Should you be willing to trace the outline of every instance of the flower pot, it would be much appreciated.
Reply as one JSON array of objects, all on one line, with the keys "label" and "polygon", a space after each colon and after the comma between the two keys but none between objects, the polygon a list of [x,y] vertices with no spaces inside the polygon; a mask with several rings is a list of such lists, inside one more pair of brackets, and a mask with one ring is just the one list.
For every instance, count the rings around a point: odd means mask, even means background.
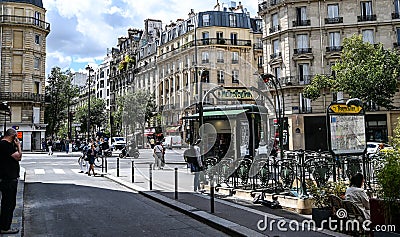
[{"label": "flower pot", "polygon": [[[312,219],[316,224],[317,227],[321,227],[321,222],[324,220],[328,221],[328,220],[331,215],[331,211],[330,209],[322,208],[312,208]],[[326,225],[325,223],[325,227],[327,227]]]}]

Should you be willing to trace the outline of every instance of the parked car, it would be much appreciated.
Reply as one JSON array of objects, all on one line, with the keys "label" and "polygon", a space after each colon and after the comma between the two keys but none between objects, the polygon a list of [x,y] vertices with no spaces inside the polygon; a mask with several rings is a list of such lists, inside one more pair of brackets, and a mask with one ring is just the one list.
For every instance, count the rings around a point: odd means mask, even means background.
[{"label": "parked car", "polygon": [[123,149],[126,145],[126,142],[124,137],[112,137],[111,140],[111,146],[113,150],[119,150]]},{"label": "parked car", "polygon": [[[367,142],[367,154],[375,154],[381,152],[385,152],[385,151],[393,149],[393,147],[388,144],[377,142]],[[383,149],[381,149],[379,148],[380,144],[383,144]]]},{"label": "parked car", "polygon": [[179,136],[166,136],[163,140],[162,144],[163,146],[163,147],[171,149],[173,148],[177,148],[181,149],[182,145],[182,138]]}]

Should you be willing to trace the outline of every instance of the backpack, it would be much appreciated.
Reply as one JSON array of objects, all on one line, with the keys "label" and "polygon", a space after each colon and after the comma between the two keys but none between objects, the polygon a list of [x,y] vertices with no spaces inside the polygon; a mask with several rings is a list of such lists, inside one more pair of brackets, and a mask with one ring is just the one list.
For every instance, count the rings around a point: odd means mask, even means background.
[{"label": "backpack", "polygon": [[186,162],[192,164],[197,164],[198,167],[198,163],[195,151],[195,150],[193,147],[188,149],[184,151],[184,157]]}]

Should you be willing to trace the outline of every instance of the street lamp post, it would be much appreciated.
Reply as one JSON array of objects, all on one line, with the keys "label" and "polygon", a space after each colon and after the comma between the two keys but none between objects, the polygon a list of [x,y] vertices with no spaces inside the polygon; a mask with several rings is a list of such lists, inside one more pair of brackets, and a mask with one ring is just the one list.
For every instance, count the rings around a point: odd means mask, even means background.
[{"label": "street lamp post", "polygon": [[[262,74],[261,76],[263,80],[266,84],[271,83],[276,91],[277,99],[277,103],[278,111],[277,115],[278,119],[278,125],[279,141],[280,157],[283,158],[283,137],[284,121],[283,121],[285,116],[284,114],[285,106],[284,99],[284,95],[280,82],[274,75],[270,74]],[[279,95],[279,90],[281,93],[281,95]],[[282,107],[281,104],[281,99],[282,101]],[[279,85],[279,89],[278,91],[278,87]]]},{"label": "street lamp post", "polygon": [[88,64],[86,68],[85,68],[88,72],[88,108],[87,125],[87,138],[89,143],[90,141],[90,115],[91,117],[90,110],[90,104],[91,86],[91,73],[95,72],[94,71]]}]

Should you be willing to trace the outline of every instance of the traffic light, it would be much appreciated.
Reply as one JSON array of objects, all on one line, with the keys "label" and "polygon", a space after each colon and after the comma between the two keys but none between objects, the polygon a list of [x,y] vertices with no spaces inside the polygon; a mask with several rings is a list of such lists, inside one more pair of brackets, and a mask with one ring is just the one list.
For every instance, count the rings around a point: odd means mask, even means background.
[{"label": "traffic light", "polygon": [[209,71],[207,70],[205,70],[201,72],[201,82],[209,82]]},{"label": "traffic light", "polygon": [[268,83],[271,79],[273,79],[274,76],[271,74],[261,74],[262,80],[263,78],[264,83]]}]

